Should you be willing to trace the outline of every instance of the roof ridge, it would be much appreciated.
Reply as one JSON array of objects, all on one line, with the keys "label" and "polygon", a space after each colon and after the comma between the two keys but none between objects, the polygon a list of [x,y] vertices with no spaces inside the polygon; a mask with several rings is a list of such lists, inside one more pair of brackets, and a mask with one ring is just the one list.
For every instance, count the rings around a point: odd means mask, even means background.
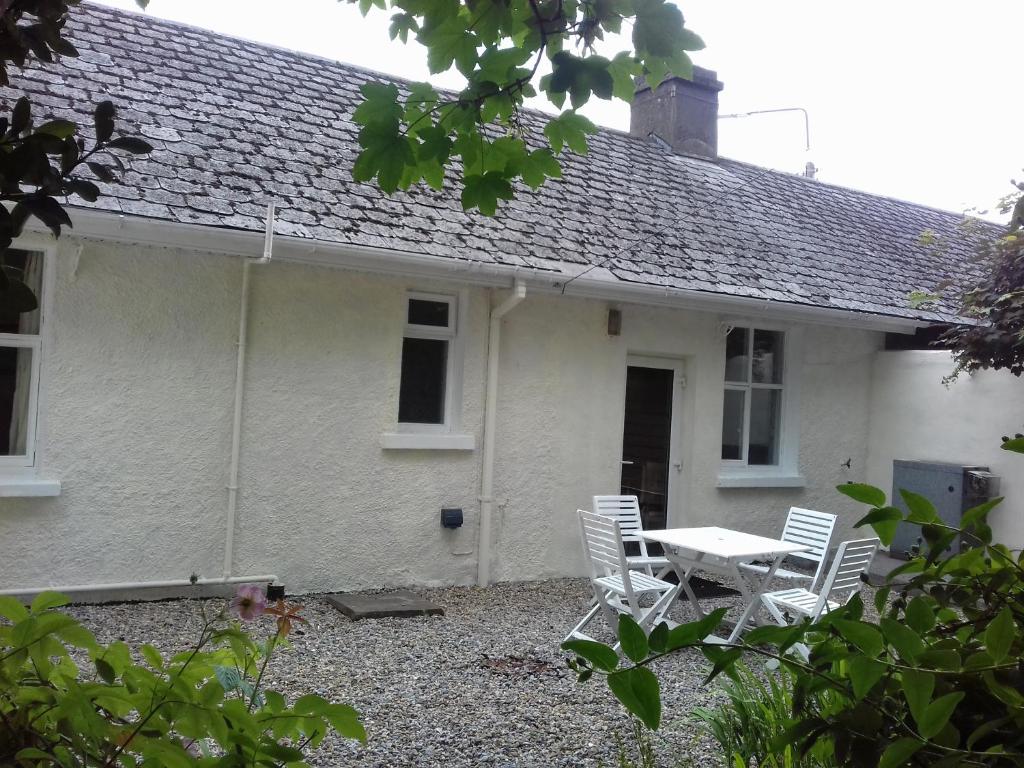
[{"label": "roof ridge", "polygon": [[964,212],[958,212],[882,193],[873,192],[842,184],[807,177],[801,174],[780,169],[762,166],[746,161],[733,158],[722,157],[718,159],[732,164],[744,166],[759,171],[764,171],[798,181],[798,183],[812,184],[852,193],[861,196],[892,201],[901,205],[907,205],[960,219],[965,218],[973,219],[983,224],[997,227],[1001,226],[1000,222],[987,219],[977,216],[971,216]]}]

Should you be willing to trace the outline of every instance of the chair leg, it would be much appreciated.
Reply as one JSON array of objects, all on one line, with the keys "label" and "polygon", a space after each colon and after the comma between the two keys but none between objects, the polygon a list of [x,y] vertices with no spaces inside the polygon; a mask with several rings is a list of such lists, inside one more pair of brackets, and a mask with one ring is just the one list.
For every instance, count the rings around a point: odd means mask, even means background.
[{"label": "chair leg", "polygon": [[761,598],[761,602],[778,625],[783,626],[788,626],[789,624],[786,618],[773,601],[762,595]]}]

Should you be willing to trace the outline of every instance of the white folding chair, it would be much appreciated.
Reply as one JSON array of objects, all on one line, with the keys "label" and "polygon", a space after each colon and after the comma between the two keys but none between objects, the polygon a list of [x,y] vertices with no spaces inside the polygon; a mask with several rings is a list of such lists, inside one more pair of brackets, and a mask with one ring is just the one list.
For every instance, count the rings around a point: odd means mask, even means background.
[{"label": "white folding chair", "polygon": [[[631,570],[628,566],[623,544],[623,537],[618,523],[613,519],[582,510],[576,510],[580,523],[585,554],[591,574],[591,584],[597,604],[570,632],[565,639],[592,639],[581,630],[599,613],[603,614],[613,632],[617,634],[619,614],[629,614],[646,631],[650,631],[671,600],[675,585],[639,571]],[[652,606],[641,606],[641,598],[651,595],[655,598]]]},{"label": "white folding chair", "polygon": [[822,584],[820,591],[816,593],[806,589],[798,588],[765,593],[761,597],[763,603],[776,622],[784,626],[790,623],[786,614],[796,620],[805,617],[815,620],[824,613],[836,610],[847,603],[860,590],[862,574],[867,571],[880,543],[878,538],[844,541],[840,546],[828,574]]},{"label": "white folding chair", "polygon": [[[831,539],[836,521],[836,515],[795,507],[790,507],[781,537],[783,541],[809,546],[807,551],[789,554],[787,558],[799,559],[816,567],[812,575],[779,567],[775,572],[774,577],[793,580],[800,579],[811,579],[807,589],[813,590],[817,587],[827,556]],[[768,565],[757,563],[741,563],[740,568],[763,575],[768,572]]]},{"label": "white folding chair", "polygon": [[637,495],[594,495],[593,500],[593,513],[614,519],[618,522],[623,542],[636,542],[639,546],[639,555],[627,556],[628,567],[633,570],[643,570],[647,575],[661,577],[671,568],[668,558],[649,554],[646,541],[642,538],[643,524]]}]

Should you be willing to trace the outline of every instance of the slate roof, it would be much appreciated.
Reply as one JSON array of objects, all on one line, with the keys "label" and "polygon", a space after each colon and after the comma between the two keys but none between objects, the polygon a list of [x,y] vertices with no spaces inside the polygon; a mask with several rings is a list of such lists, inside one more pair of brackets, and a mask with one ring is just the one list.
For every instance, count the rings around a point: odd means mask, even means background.
[{"label": "slate roof", "polygon": [[533,193],[525,188],[493,218],[462,211],[456,187],[436,193],[424,187],[387,197],[373,185],[353,182],[350,171],[358,147],[351,115],[360,98],[359,84],[385,76],[336,62],[237,39],[135,13],[87,4],[73,8],[69,30],[81,56],[13,74],[14,90],[0,91],[7,105],[20,88],[28,92],[39,111],[64,117],[75,113],[89,126],[91,105],[112,98],[125,128],[149,138],[156,150],[148,157],[131,159],[121,184],[104,185],[104,194],[92,207],[143,217],[262,232],[266,201],[279,202],[278,234],[576,274],[589,265],[599,265],[620,281],[934,321],[953,316],[949,304],[934,311],[911,310],[906,294],[963,273],[970,248],[961,236],[942,251],[918,244],[924,230],[954,236],[961,216],[724,159],[713,161],[673,154],[663,142],[603,128],[591,141],[590,155],[564,158],[564,179]]}]

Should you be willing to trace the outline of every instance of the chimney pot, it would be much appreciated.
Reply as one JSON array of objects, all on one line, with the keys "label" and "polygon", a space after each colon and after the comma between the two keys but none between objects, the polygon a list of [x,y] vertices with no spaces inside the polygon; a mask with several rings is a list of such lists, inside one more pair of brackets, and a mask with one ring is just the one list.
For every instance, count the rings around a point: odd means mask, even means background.
[{"label": "chimney pot", "polygon": [[654,90],[640,77],[631,109],[630,134],[643,137],[654,133],[669,144],[676,153],[717,158],[718,93],[723,87],[715,72],[694,66],[691,81],[676,76],[668,78]]}]

